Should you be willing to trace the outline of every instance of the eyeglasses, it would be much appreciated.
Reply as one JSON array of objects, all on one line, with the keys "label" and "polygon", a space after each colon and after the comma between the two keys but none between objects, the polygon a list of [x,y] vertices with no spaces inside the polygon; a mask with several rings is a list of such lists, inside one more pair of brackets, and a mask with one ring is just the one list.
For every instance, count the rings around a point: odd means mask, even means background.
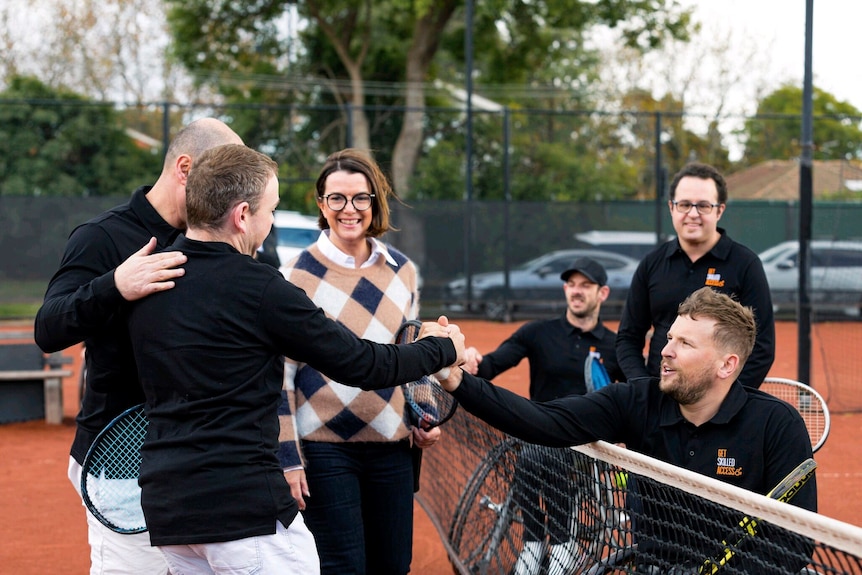
[{"label": "eyeglasses", "polygon": [[677,212],[686,214],[690,212],[693,206],[695,207],[698,214],[703,215],[710,214],[713,210],[713,208],[720,206],[720,203],[711,203],[704,201],[695,203],[685,200],[680,201],[672,201],[671,204],[675,207]]},{"label": "eyeglasses", "polygon": [[[334,211],[342,211],[347,205],[348,199],[345,195],[336,193],[337,194],[329,194],[321,197],[325,200],[327,206]],[[360,193],[349,199],[356,211],[364,211],[368,209],[372,206],[372,199],[376,194]]]}]

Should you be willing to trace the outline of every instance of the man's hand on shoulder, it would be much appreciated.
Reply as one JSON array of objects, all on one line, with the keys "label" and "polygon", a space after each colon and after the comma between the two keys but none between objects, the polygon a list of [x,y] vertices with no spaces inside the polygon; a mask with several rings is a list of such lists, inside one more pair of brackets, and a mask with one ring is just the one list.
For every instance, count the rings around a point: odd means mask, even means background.
[{"label": "man's hand on shoulder", "polygon": [[152,238],[142,249],[133,254],[117,267],[114,273],[114,281],[118,290],[126,301],[135,301],[153,293],[173,288],[175,284],[174,280],[184,274],[184,269],[179,267],[187,261],[187,257],[181,252],[168,252],[153,254],[157,244],[156,238]]}]

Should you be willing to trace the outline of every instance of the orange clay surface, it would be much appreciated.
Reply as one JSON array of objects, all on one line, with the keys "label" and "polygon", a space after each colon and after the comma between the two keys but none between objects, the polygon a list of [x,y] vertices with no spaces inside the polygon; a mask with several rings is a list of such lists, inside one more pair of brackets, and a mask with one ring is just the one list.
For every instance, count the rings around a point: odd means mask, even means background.
[{"label": "orange clay surface", "polygon": [[[75,347],[63,352],[75,362],[70,366],[74,375],[64,381],[64,421],[62,425],[48,425],[42,420],[0,425],[0,572],[22,575],[42,575],[46,573],[83,574],[88,573],[89,561],[84,509],[66,477],[68,450],[74,434],[74,416],[77,411],[77,375],[80,368],[80,347]],[[856,525],[862,525],[862,414],[833,414],[831,434],[824,447],[816,454],[820,513]],[[450,575],[452,571],[439,537],[422,509],[417,504],[415,516],[413,573],[420,575]],[[491,351],[521,324],[463,320],[457,322],[467,335],[468,343],[483,352]],[[777,357],[770,376],[796,378],[796,323],[780,321],[777,325]],[[527,393],[527,364],[523,363],[499,377],[496,383],[521,393]],[[842,334],[833,334],[826,323],[815,329],[813,348],[819,350],[817,338],[840,338]],[[18,332],[32,330],[31,324],[0,324],[0,330]],[[834,389],[829,389],[833,398],[848,398],[858,393],[857,389]],[[823,381],[822,366],[814,352],[812,380]],[[835,324],[835,329],[846,329],[847,324]],[[858,386],[858,373],[856,380],[841,378]],[[26,340],[7,339],[2,342],[13,343]],[[615,329],[615,322],[608,322]]]}]

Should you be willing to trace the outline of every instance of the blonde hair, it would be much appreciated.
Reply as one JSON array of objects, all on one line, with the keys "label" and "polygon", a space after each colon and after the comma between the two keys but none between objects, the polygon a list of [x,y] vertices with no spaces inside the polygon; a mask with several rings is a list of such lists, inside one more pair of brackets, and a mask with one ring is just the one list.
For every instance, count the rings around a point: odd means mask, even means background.
[{"label": "blonde hair", "polygon": [[703,317],[714,320],[716,324],[713,335],[713,340],[720,349],[733,353],[739,356],[741,364],[745,362],[752,352],[756,336],[756,323],[752,308],[744,306],[729,296],[716,291],[709,287],[703,287],[689,295],[678,307],[678,315],[690,317],[696,319]]}]

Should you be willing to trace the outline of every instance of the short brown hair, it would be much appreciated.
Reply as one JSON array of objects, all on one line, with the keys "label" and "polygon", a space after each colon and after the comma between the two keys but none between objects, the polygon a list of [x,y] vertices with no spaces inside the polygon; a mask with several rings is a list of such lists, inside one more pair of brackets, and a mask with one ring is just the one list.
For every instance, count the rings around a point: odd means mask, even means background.
[{"label": "short brown hair", "polygon": [[[371,224],[366,232],[367,237],[379,237],[391,229],[390,218],[390,210],[388,202],[390,196],[398,199],[391,187],[390,183],[374,159],[367,153],[358,149],[349,148],[331,154],[326,160],[316,183],[317,202],[322,202],[325,194],[326,179],[333,173],[343,171],[349,173],[356,173],[364,175],[369,185],[369,192],[375,195],[372,199],[372,219]],[[328,229],[329,225],[321,210],[319,215],[318,224],[321,229]]]},{"label": "short brown hair", "polygon": [[277,163],[265,155],[241,144],[228,144],[211,148],[203,152],[193,164],[187,180],[186,191],[187,217],[189,227],[216,229],[220,227],[229,211],[240,202],[248,202],[252,213],[256,213],[270,177],[277,176]]},{"label": "short brown hair", "polygon": [[744,363],[750,355],[754,346],[756,334],[756,323],[752,308],[744,306],[729,296],[716,291],[709,287],[703,287],[689,295],[678,307],[678,316],[688,316],[694,319],[701,317],[709,318],[716,322],[713,339],[717,346],[722,350],[737,354],[740,358],[740,364]]},{"label": "short brown hair", "polygon": [[719,204],[726,204],[728,199],[728,192],[726,182],[722,174],[714,167],[707,164],[693,162],[686,165],[678,172],[674,176],[669,189],[669,198],[671,201],[675,199],[675,192],[680,181],[685,177],[694,177],[702,179],[710,179],[714,181],[716,186]]}]

